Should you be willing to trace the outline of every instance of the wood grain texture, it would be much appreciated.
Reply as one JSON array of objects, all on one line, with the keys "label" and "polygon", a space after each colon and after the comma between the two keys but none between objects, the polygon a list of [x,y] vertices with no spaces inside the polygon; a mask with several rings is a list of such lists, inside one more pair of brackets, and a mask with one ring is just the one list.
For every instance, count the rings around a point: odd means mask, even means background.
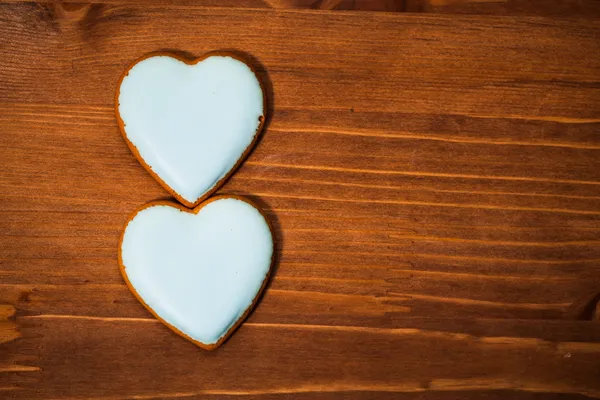
[{"label": "wood grain texture", "polygon": [[[593,18],[600,18],[600,3],[596,0],[104,0],[103,4],[133,4],[164,5],[168,4],[211,7],[242,8],[261,8],[283,10],[303,9],[335,11],[363,11],[462,14],[487,15],[512,15]],[[83,3],[79,0],[66,0],[61,2],[43,1],[38,3],[45,4],[54,9],[60,15],[70,17],[80,15],[85,12],[91,7],[91,3]],[[23,2],[28,2],[28,0],[0,0],[0,3]]]},{"label": "wood grain texture", "polygon": [[424,12],[458,14],[499,15],[517,15],[540,16],[573,17],[592,17],[596,18],[600,16],[600,2],[593,0],[480,0],[404,0],[403,7],[403,11],[412,12]]},{"label": "wood grain texture", "polygon": [[[303,398],[386,399],[600,398],[600,327],[597,308],[600,289],[600,27],[594,19],[359,13],[212,8],[184,5],[166,7],[97,4],[72,11],[27,3],[0,4],[0,203],[0,397],[23,399]],[[124,66],[146,52],[171,49],[193,57],[218,48],[247,52],[269,84],[271,119],[257,148],[220,192],[247,195],[263,207],[277,229],[278,263],[273,280],[248,322],[220,349],[205,353],[156,322],[130,294],[120,276],[116,259],[118,238],[127,216],[141,204],[167,195],[136,161],[119,134],[113,110],[114,91]]]}]

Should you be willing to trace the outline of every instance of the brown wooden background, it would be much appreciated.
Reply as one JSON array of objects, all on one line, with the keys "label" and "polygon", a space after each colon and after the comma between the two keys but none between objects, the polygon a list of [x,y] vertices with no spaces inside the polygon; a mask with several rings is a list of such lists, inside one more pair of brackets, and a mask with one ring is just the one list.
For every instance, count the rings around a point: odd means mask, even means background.
[{"label": "brown wooden background", "polygon": [[[417,0],[395,1],[213,0],[109,0],[104,4],[0,3],[0,343],[0,399],[168,399],[179,398],[252,399],[527,399],[600,397],[600,313],[596,310],[600,278],[600,1],[485,1]],[[234,49],[251,55],[270,83],[271,119],[259,146],[221,192],[247,194],[265,207],[278,229],[279,263],[273,280],[253,315],[223,347],[211,353],[198,349],[152,319],[124,286],[116,261],[118,237],[127,215],[142,203],[167,196],[131,155],[117,130],[112,100],[119,75],[130,61],[150,51],[171,49],[195,56],[214,49]]]}]

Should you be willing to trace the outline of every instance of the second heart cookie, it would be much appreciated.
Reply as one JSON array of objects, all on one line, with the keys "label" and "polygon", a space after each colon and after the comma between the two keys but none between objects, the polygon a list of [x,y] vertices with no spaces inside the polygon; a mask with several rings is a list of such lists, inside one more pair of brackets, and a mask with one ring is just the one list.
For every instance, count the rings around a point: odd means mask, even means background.
[{"label": "second heart cookie", "polygon": [[266,116],[266,101],[263,87],[254,70],[236,56],[228,53],[212,53],[190,62],[166,53],[154,53],[135,62],[125,71],[120,81],[115,104],[118,124],[129,147],[144,166],[168,191],[187,207],[194,207],[203,201],[229,177],[253,147],[262,129]]},{"label": "second heart cookie", "polygon": [[226,340],[249,313],[267,282],[273,261],[274,247],[270,225],[262,212],[248,200],[235,196],[215,196],[191,210],[170,202],[154,202],[141,207],[127,222],[122,235],[119,253],[121,271],[130,289],[148,310],[174,331],[205,349],[214,349]]}]

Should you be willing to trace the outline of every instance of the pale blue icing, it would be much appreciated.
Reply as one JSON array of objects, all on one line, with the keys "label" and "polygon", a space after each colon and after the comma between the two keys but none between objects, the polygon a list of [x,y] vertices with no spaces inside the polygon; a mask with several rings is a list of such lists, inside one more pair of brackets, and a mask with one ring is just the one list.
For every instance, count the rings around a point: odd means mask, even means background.
[{"label": "pale blue icing", "polygon": [[216,344],[252,304],[269,272],[273,253],[273,240],[269,226],[261,213],[250,204],[234,198],[224,198],[216,200],[202,208],[198,214],[188,213],[167,205],[154,205],[140,211],[126,226],[122,241],[121,254],[125,274],[137,293],[150,308],[165,321],[193,339],[205,344]]},{"label": "pale blue icing", "polygon": [[143,60],[135,65],[121,83],[118,104],[119,114],[124,123],[126,137],[136,148],[146,164],[173,190],[190,203],[194,203],[226,176],[252,142],[260,123],[259,119],[263,114],[263,93],[259,82],[253,71],[243,62],[229,56],[211,56],[194,65],[188,65],[170,56],[155,56]]}]

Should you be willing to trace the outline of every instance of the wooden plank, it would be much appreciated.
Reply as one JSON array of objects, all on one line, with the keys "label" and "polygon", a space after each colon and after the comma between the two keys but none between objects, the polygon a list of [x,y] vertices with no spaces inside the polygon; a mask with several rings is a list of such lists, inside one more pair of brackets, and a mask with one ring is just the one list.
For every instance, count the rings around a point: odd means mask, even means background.
[{"label": "wooden plank", "polygon": [[[127,6],[106,7],[87,14],[83,21],[56,20],[51,13],[28,4],[4,4],[2,8],[4,46],[3,69],[11,71],[0,91],[4,102],[109,106],[116,82],[115,72],[123,69],[129,60],[156,49],[180,49],[197,55],[216,48],[243,49],[269,68],[277,110],[292,108],[363,112],[438,114],[478,118],[495,117],[566,123],[590,123],[598,121],[597,78],[600,62],[594,55],[598,49],[598,25],[592,21],[554,20],[425,16],[368,13],[347,15],[307,11],[275,12],[265,10],[231,11],[180,6],[176,10],[204,23],[177,22],[181,27],[173,34],[175,19],[167,9],[151,7],[137,9]],[[242,26],[253,35],[241,35],[240,28],[223,32],[222,26]],[[315,24],[319,26],[344,26],[341,30],[314,30]],[[381,40],[381,34],[393,35],[394,40]],[[28,61],[34,54],[40,55],[34,64]],[[33,84],[40,80],[45,82],[43,87]],[[290,29],[297,33],[290,38]]]},{"label": "wooden plank", "polygon": [[[418,15],[208,8],[186,5],[167,7],[103,4],[63,11],[33,4],[0,4],[0,132],[0,194],[0,367],[3,395],[19,398],[325,398],[470,398],[600,397],[597,378],[600,331],[595,310],[600,276],[600,85],[600,27],[594,21],[545,18]],[[167,196],[128,151],[117,130],[112,107],[117,77],[128,62],[149,51],[174,48],[195,55],[218,48],[241,49],[251,54],[270,86],[272,117],[258,148],[220,192],[246,194],[262,205],[276,226],[279,264],[273,280],[249,322],[217,353],[203,353],[154,321],[126,289],[115,262],[118,239],[125,217],[142,203]]]},{"label": "wooden plank", "polygon": [[[306,9],[330,11],[340,10],[347,11],[373,11],[396,12],[403,11],[404,5],[404,0],[290,0],[169,0],[165,1],[153,0],[103,0],[101,4],[128,4],[139,5],[143,4],[154,5],[183,5],[199,7],[206,7],[247,8],[284,9]],[[36,2],[36,3],[49,6],[54,9],[59,10],[59,14],[70,15],[76,14],[89,7],[91,3],[85,3],[78,0],[66,0],[59,3],[45,0]],[[25,0],[0,0],[0,3],[8,3],[29,2]]]},{"label": "wooden plank", "polygon": [[[347,11],[430,13],[457,14],[492,15],[529,16],[592,18],[600,18],[600,6],[596,0],[217,0],[103,0],[101,4],[116,4],[181,5],[211,7],[244,8],[258,8],[288,10],[299,9]],[[86,13],[91,6],[91,3],[83,3],[79,0],[66,0],[59,3],[48,1],[42,1],[37,3],[48,5],[54,13],[63,17],[72,18]],[[0,0],[0,3],[27,2],[27,0]]]},{"label": "wooden plank", "polygon": [[[246,323],[227,345],[211,353],[202,351],[190,343],[181,340],[153,319],[134,320],[40,316],[18,318],[24,337],[15,343],[14,352],[34,356],[20,365],[41,368],[35,372],[8,373],[9,383],[23,388],[10,393],[15,398],[130,398],[134,394],[140,398],[158,398],[231,395],[291,395],[323,392],[326,398],[343,398],[345,392],[362,392],[360,398],[370,398],[375,393],[396,394],[465,391],[458,396],[465,397],[469,391],[487,389],[579,394],[597,396],[596,371],[591,367],[597,363],[600,347],[599,343],[549,342],[538,339],[502,337],[477,337],[469,335],[412,329],[389,329],[356,327]],[[76,366],[90,366],[90,360],[95,360],[93,368]]]},{"label": "wooden plank", "polygon": [[559,0],[555,1],[537,0],[405,0],[404,10],[410,12],[425,12],[459,14],[498,15],[523,15],[534,16],[580,17],[592,17],[597,18],[600,14],[600,5],[597,1],[591,0]]}]

